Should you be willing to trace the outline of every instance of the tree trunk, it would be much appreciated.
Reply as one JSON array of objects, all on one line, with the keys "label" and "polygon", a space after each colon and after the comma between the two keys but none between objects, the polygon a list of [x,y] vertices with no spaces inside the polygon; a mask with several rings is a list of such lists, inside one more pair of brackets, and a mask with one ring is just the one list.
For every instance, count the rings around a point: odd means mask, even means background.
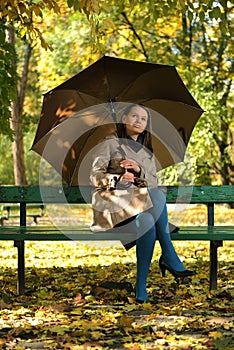
[{"label": "tree trunk", "polygon": [[[15,185],[27,185],[25,166],[24,161],[24,148],[22,126],[22,122],[21,115],[22,113],[24,100],[27,81],[28,72],[28,68],[31,51],[31,46],[27,45],[23,72],[21,81],[20,90],[19,92],[16,84],[16,99],[12,102],[11,111],[11,127],[14,133],[12,147],[14,167],[14,173]],[[8,24],[7,29],[7,39],[10,44],[15,45],[15,37],[14,28]],[[12,63],[16,66],[16,62]]]}]

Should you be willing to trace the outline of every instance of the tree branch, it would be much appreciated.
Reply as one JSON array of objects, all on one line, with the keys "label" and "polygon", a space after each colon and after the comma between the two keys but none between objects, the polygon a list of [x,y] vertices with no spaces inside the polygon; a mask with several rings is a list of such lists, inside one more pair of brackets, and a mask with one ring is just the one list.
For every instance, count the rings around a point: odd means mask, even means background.
[{"label": "tree branch", "polygon": [[133,25],[129,20],[125,12],[123,12],[121,13],[129,27],[132,31],[134,35],[137,39],[139,42],[142,49],[144,55],[146,59],[146,61],[149,61],[149,58],[143,43],[139,35],[136,31],[136,30]]}]

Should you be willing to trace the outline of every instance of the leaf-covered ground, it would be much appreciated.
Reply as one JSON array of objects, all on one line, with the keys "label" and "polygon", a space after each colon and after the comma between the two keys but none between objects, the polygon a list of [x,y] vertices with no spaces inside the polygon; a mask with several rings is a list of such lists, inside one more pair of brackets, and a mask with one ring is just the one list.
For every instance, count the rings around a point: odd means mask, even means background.
[{"label": "leaf-covered ground", "polygon": [[[17,280],[17,266],[16,251],[11,242],[1,242],[0,253],[1,260],[0,281],[1,292],[0,305],[0,349],[69,349],[74,350],[87,349],[129,349],[133,350],[150,349],[208,349],[229,350],[234,349],[234,298],[233,242],[224,242],[224,246],[219,249],[219,265],[218,290],[209,292],[209,242],[174,242],[176,248],[187,268],[197,270],[199,275],[179,283],[168,273],[165,279],[161,277],[158,267],[160,248],[157,242],[148,282],[149,302],[142,305],[135,304],[134,293],[123,290],[108,290],[101,288],[100,284],[107,281],[130,282],[134,285],[135,277],[135,250],[125,251],[120,245],[86,244],[70,242],[48,242],[26,243],[26,296],[17,296],[16,284]],[[233,210],[222,207],[216,215],[216,220],[233,224]],[[201,209],[192,208],[184,219],[195,224],[204,217]]]}]

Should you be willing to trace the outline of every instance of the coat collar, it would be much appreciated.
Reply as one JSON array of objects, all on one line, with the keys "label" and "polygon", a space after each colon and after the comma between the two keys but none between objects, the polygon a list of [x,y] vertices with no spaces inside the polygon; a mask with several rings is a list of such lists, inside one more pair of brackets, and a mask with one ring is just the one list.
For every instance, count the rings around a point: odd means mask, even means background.
[{"label": "coat collar", "polygon": [[141,148],[142,150],[143,139],[143,135],[139,135],[136,141],[131,137],[129,136],[127,136],[127,143],[132,150],[136,152],[136,153],[140,151]]}]

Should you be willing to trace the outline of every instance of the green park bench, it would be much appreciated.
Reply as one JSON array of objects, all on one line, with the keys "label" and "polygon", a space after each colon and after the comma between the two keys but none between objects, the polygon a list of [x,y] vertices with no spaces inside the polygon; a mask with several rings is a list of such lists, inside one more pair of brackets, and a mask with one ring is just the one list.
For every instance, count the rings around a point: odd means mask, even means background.
[{"label": "green park bench", "polygon": [[[119,240],[119,234],[112,234],[111,236],[105,232],[94,233],[87,227],[64,227],[62,230],[52,225],[48,226],[39,225],[27,226],[27,209],[29,204],[40,205],[68,203],[72,204],[91,203],[91,187],[72,187],[20,186],[0,186],[0,203],[8,203],[15,204],[19,203],[20,207],[20,221],[18,225],[4,226],[0,226],[0,240],[12,240],[18,251],[18,294],[25,294],[25,260],[24,253],[25,241],[92,241]],[[234,240],[234,226],[216,226],[214,221],[215,203],[233,203],[234,199],[234,186],[184,186],[180,187],[172,186],[162,188],[166,191],[167,203],[207,204],[207,223],[203,226],[191,226],[181,227],[179,232],[171,235],[172,239],[176,241],[210,241],[210,290],[217,290],[218,252],[218,247],[222,246],[224,240]],[[126,239],[134,239],[132,234],[126,233]]]},{"label": "green park bench", "polygon": [[[1,206],[0,213],[0,222],[1,226],[3,226],[5,221],[7,220],[18,219],[20,218],[20,204],[18,203],[16,204],[4,204]],[[38,218],[40,218],[44,216],[45,212],[45,206],[42,204],[27,204],[27,217],[28,217],[32,218],[34,223],[38,225]]]}]

